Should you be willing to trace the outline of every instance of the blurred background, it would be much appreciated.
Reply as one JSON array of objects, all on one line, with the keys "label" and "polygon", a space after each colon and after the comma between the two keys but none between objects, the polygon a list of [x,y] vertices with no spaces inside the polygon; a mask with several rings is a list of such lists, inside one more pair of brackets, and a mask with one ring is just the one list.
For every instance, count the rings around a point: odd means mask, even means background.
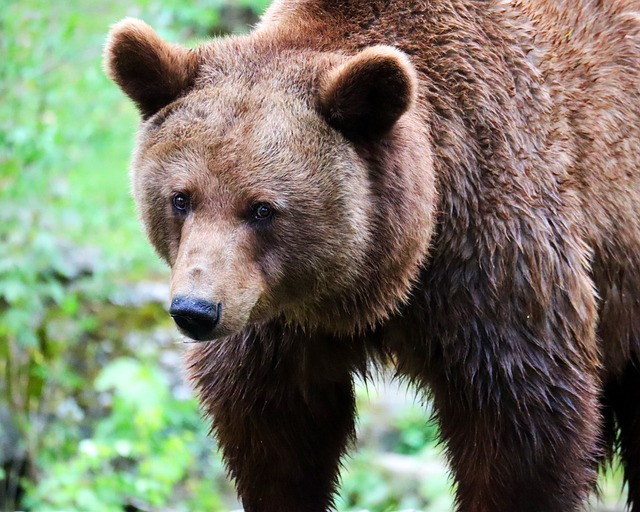
[{"label": "blurred background", "polygon": [[[19,2],[0,0],[0,511],[226,511],[240,508],[181,369],[182,343],[166,312],[168,271],[155,256],[142,233],[130,198],[127,170],[138,118],[133,107],[101,71],[101,50],[109,26],[126,15],[143,18],[168,40],[193,45],[211,36],[247,31],[258,19],[270,0],[23,0]],[[435,424],[429,421],[428,406],[405,388],[384,378],[357,388],[360,414],[358,450],[345,460],[338,510],[386,511],[417,509],[429,512],[452,510],[451,487]],[[601,500],[593,505],[594,510],[622,510],[620,472],[614,469],[601,479]]]}]

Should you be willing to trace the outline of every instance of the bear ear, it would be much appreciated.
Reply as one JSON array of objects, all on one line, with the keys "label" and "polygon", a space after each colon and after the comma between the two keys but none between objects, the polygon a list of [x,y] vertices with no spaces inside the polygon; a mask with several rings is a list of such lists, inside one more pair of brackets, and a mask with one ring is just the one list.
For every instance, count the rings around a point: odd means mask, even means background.
[{"label": "bear ear", "polygon": [[415,69],[403,52],[389,46],[373,46],[362,51],[328,73],[321,81],[319,91],[320,110],[330,125],[344,133],[347,137],[356,140],[370,140],[380,137],[389,130],[414,101],[417,88],[417,77]]},{"label": "bear ear", "polygon": [[104,66],[106,74],[136,103],[143,118],[148,118],[159,110],[173,101],[193,83],[199,63],[195,52],[186,48],[166,42],[157,35],[152,28],[140,20],[130,18],[126,18],[113,26],[108,36],[104,53]]}]

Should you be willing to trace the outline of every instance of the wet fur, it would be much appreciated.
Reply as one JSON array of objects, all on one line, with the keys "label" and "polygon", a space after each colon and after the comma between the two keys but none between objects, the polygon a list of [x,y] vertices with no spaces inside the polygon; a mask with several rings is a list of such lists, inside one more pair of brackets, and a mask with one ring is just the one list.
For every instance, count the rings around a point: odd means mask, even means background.
[{"label": "wet fur", "polygon": [[[380,140],[374,133],[359,141],[350,126],[344,131],[358,157],[367,162],[377,195],[371,215],[380,214],[366,240],[368,253],[354,258],[374,271],[362,274],[350,296],[321,299],[321,305],[250,325],[242,333],[190,349],[190,372],[247,512],[323,511],[330,507],[338,479],[339,461],[354,433],[353,374],[366,373],[369,362],[395,362],[399,373],[431,393],[455,480],[458,510],[466,512],[578,511],[595,485],[597,468],[618,445],[629,485],[629,508],[640,512],[640,182],[640,10],[633,1],[588,2],[439,0],[404,2],[341,0],[277,0],[251,36],[207,44],[194,52],[200,63],[224,58],[246,63],[240,72],[248,75],[300,51],[327,52],[333,57],[317,61],[311,74],[345,65],[344,57],[374,45],[392,45],[406,53],[417,72],[417,97],[405,115]],[[418,192],[431,197],[435,225],[425,227],[406,204],[414,179],[429,162],[433,167],[435,192]],[[142,214],[153,242],[171,263],[180,241],[167,239],[166,215],[158,206],[145,205]],[[430,232],[427,244],[406,252],[424,251],[420,269],[402,258],[406,225],[418,233]],[[302,250],[311,235],[332,240],[330,220],[325,230],[310,225],[288,249]],[[202,94],[211,70],[185,79],[183,95]],[[411,173],[392,171],[412,166],[420,149],[433,154]],[[137,187],[156,187],[148,177]],[[255,256],[254,249],[245,249],[247,262]]]}]

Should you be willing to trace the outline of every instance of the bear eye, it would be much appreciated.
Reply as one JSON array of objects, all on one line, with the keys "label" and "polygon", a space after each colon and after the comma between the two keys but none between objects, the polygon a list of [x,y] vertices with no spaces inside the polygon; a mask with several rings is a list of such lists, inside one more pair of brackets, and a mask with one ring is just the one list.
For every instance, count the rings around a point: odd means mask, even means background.
[{"label": "bear eye", "polygon": [[273,215],[273,208],[270,204],[266,203],[256,203],[252,208],[252,214],[254,219],[262,221],[271,218]]},{"label": "bear eye", "polygon": [[186,213],[189,207],[189,200],[185,193],[176,193],[172,199],[172,203],[175,210],[182,214]]}]

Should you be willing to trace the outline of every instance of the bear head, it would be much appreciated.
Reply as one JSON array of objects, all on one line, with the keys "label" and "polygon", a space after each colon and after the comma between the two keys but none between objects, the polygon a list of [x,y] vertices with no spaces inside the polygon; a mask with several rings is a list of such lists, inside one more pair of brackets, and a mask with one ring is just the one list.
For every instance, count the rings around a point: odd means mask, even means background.
[{"label": "bear head", "polygon": [[425,258],[434,229],[435,181],[428,133],[418,94],[419,79],[407,55],[389,46],[373,46],[346,53],[305,48],[264,32],[215,40],[192,50],[166,42],[140,20],[125,19],[112,28],[105,50],[105,71],[138,106],[142,119],[131,167],[134,198],[151,243],[171,268],[171,314],[184,334],[196,340],[210,340],[239,332],[247,326],[279,318],[290,324],[345,333],[369,327],[384,319],[406,301]]}]

